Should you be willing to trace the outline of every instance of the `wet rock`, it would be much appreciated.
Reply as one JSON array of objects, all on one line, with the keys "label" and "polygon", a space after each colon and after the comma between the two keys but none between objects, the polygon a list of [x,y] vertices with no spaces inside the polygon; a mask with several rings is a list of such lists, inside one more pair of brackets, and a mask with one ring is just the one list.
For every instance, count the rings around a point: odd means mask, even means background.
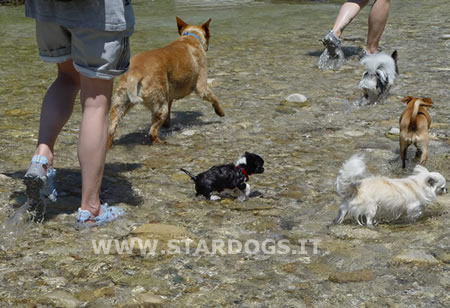
[{"label": "wet rock", "polygon": [[185,228],[177,226],[164,224],[154,223],[156,224],[145,224],[138,227],[131,233],[137,235],[147,235],[151,236],[152,235],[164,237],[174,238],[179,237],[184,237],[190,233]]},{"label": "wet rock", "polygon": [[337,238],[342,239],[352,239],[373,240],[377,239],[381,236],[378,231],[369,229],[369,228],[361,226],[339,225],[331,225],[329,228],[329,234]]},{"label": "wet rock", "polygon": [[139,252],[142,254],[152,254],[157,253],[169,255],[180,253],[182,249],[186,247],[186,243],[187,241],[194,244],[193,235],[188,230],[183,227],[165,224],[156,223],[152,224],[145,224],[138,227],[131,233],[131,237],[128,240],[128,245],[132,248],[133,252]]},{"label": "wet rock", "polygon": [[41,279],[46,285],[57,288],[60,288],[66,285],[68,280],[63,277],[47,277],[43,276]]},{"label": "wet rock", "polygon": [[441,253],[437,253],[435,257],[436,257],[436,259],[441,261],[447,264],[450,264],[450,252],[439,252]]},{"label": "wet rock", "polygon": [[186,130],[181,133],[181,134],[185,136],[192,136],[197,132],[194,130]]},{"label": "wet rock", "polygon": [[215,78],[208,78],[207,82],[208,86],[213,87],[217,85],[217,82]]},{"label": "wet rock", "polygon": [[388,133],[394,135],[399,135],[400,133],[400,129],[396,127],[392,127],[392,129],[391,127]]},{"label": "wet rock", "polygon": [[361,131],[358,131],[353,130],[349,131],[345,131],[343,134],[346,136],[353,137],[360,137],[365,135],[365,132]]},{"label": "wet rock", "polygon": [[400,254],[393,257],[392,262],[393,263],[403,263],[417,265],[417,266],[438,265],[440,262],[435,257],[425,251],[417,249],[414,250],[410,249],[411,250],[407,250]]},{"label": "wet rock", "polygon": [[143,307],[161,307],[164,301],[163,300],[160,296],[154,295],[153,293],[149,292],[145,293],[143,293],[138,296],[137,298],[137,302],[143,305]]},{"label": "wet rock", "polygon": [[303,95],[298,93],[294,93],[286,97],[285,100],[289,102],[299,103],[303,103],[307,101],[307,98]]},{"label": "wet rock", "polygon": [[374,279],[374,274],[372,270],[368,269],[361,269],[363,270],[359,270],[350,272],[336,272],[332,274],[329,276],[329,280],[336,283],[343,283],[354,282],[369,281]]},{"label": "wet rock", "polygon": [[86,302],[94,301],[95,300],[104,297],[110,297],[115,295],[115,291],[113,287],[103,287],[105,288],[93,289],[95,290],[89,289],[85,289],[76,293],[76,298],[81,301]]},{"label": "wet rock", "polygon": [[56,306],[54,307],[73,308],[80,307],[82,303],[82,302],[78,300],[71,294],[67,292],[59,290],[56,290],[42,296],[38,299],[39,304],[49,305]]}]

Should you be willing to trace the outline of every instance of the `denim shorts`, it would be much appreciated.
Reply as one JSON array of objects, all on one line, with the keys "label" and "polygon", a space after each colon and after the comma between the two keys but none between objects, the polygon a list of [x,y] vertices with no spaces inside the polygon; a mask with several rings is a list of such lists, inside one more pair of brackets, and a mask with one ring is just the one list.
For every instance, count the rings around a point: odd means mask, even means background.
[{"label": "denim shorts", "polygon": [[94,29],[76,28],[69,28],[53,23],[36,21],[36,38],[40,57],[44,62],[59,63],[72,59],[76,70],[81,74],[90,78],[111,79],[127,71],[129,66],[130,54],[129,39],[134,29],[130,29],[123,31],[103,31]]}]

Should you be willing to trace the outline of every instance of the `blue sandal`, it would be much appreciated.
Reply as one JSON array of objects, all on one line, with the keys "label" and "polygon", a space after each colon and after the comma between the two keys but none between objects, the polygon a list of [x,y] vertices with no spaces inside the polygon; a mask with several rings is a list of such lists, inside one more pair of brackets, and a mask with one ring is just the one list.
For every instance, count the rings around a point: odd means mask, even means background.
[{"label": "blue sandal", "polygon": [[38,155],[34,155],[31,162],[30,166],[27,171],[24,177],[24,183],[26,186],[26,191],[27,197],[31,200],[38,201],[46,198],[53,202],[57,201],[57,192],[55,186],[56,170],[53,168],[48,168],[48,159],[44,156]]},{"label": "blue sandal", "polygon": [[76,225],[78,228],[82,228],[98,226],[111,222],[124,215],[125,211],[121,208],[116,206],[110,206],[106,203],[101,205],[101,213],[103,214],[94,217],[88,210],[83,210],[79,207],[76,219]]}]

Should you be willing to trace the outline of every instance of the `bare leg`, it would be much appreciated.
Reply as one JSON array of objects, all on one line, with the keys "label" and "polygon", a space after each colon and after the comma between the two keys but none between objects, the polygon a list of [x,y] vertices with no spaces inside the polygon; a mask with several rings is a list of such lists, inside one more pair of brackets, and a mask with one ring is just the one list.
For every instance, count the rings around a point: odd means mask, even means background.
[{"label": "bare leg", "polygon": [[388,16],[389,12],[390,4],[390,0],[375,0],[370,12],[368,22],[368,33],[367,44],[366,49],[369,54],[375,54],[379,46],[379,42],[384,31]]},{"label": "bare leg", "polygon": [[38,143],[34,154],[44,156],[48,159],[48,167],[53,167],[53,152],[55,142],[60,132],[72,114],[74,103],[80,88],[80,81],[78,72],[73,68],[72,59],[57,65],[58,71],[57,78],[49,88],[44,98],[41,110]]},{"label": "bare leg", "polygon": [[342,5],[332,30],[336,37],[340,38],[341,35],[346,26],[351,23],[352,20],[359,14],[360,10],[366,6],[369,0],[354,0],[352,1],[348,1]]},{"label": "bare leg", "polygon": [[82,117],[80,127],[80,131],[78,149],[78,158],[80,163],[82,178],[82,188],[81,209],[90,211],[91,215],[96,216],[100,214],[100,203],[99,196],[104,167],[106,152],[106,146],[108,134],[108,118],[111,102],[111,98],[113,86],[113,80],[106,80],[89,78],[81,75],[81,88],[80,99],[82,107]]}]

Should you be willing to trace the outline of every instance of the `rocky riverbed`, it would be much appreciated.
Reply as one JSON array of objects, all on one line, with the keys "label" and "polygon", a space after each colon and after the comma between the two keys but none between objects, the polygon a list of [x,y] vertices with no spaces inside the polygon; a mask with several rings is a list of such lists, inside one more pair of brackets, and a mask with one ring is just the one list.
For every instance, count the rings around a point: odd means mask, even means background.
[{"label": "rocky riverbed", "polygon": [[[210,82],[226,113],[224,118],[217,117],[211,106],[194,95],[174,103],[171,128],[161,130],[164,145],[150,145],[146,135],[150,125],[150,115],[144,107],[137,106],[121,122],[113,148],[108,154],[102,190],[103,200],[126,209],[126,216],[113,224],[80,231],[73,227],[80,200],[80,175],[76,152],[80,111],[78,106],[59,138],[56,147],[57,186],[60,196],[57,203],[49,204],[43,224],[20,221],[14,226],[9,219],[26,200],[22,179],[35,146],[41,100],[55,73],[55,66],[41,63],[36,51],[33,20],[23,18],[23,8],[0,7],[1,58],[0,111],[0,220],[3,230],[0,246],[0,306],[29,307],[334,307],[449,307],[449,194],[439,197],[416,223],[380,224],[374,231],[348,221],[342,225],[331,225],[341,201],[335,191],[336,174],[343,162],[355,153],[366,153],[370,172],[395,177],[404,177],[411,173],[415,163],[413,146],[409,150],[407,168],[402,170],[399,155],[398,120],[404,106],[400,101],[404,95],[427,96],[433,99],[430,151],[427,167],[450,178],[449,155],[450,143],[448,91],[450,72],[447,0],[426,1],[412,0],[406,2],[393,1],[388,24],[381,43],[386,52],[398,51],[400,74],[385,104],[361,107],[352,104],[359,96],[357,85],[362,72],[358,57],[366,37],[368,7],[345,31],[343,44],[346,57],[344,65],[339,71],[319,71],[316,64],[322,48],[320,40],[334,21],[340,3],[296,1],[250,2],[227,1],[223,6],[206,2],[191,7],[182,1],[135,1],[137,27],[131,44],[133,53],[165,44],[176,38],[175,14],[188,22],[203,22],[212,16],[210,49],[208,54]],[[246,151],[258,153],[265,159],[265,173],[249,177],[253,196],[245,203],[228,194],[220,201],[208,201],[195,196],[194,184],[179,168],[198,173],[216,164],[233,162]],[[307,99],[287,100],[288,95],[302,94]]]}]

